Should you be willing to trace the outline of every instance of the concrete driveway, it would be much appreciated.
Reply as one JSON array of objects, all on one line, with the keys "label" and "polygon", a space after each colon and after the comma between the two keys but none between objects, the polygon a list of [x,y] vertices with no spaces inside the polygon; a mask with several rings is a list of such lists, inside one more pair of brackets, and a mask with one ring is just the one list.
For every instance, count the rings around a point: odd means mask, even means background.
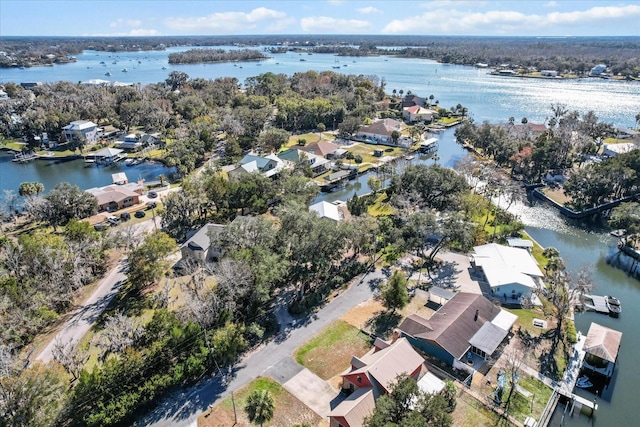
[{"label": "concrete driveway", "polygon": [[338,390],[306,368],[305,368],[297,374],[283,385],[286,390],[301,401],[324,419],[326,419],[331,410],[331,402],[339,394]]}]

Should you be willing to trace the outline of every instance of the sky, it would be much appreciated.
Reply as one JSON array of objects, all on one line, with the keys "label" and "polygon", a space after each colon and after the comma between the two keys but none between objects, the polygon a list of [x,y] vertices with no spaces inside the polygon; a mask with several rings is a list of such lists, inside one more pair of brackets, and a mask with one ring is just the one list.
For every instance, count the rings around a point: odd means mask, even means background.
[{"label": "sky", "polygon": [[0,36],[162,36],[187,35],[323,34],[428,35],[527,36],[640,36],[640,0],[620,0],[581,1],[575,0],[538,1],[516,0],[503,1],[463,0],[309,0],[305,1],[287,0],[258,1],[248,0],[223,1],[215,0],[65,0],[0,0]]}]

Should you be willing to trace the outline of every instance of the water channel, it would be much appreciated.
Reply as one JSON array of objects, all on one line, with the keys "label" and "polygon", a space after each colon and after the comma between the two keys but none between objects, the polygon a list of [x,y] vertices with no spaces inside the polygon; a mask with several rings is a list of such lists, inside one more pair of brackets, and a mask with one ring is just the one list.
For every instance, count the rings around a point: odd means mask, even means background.
[{"label": "water channel", "polygon": [[[361,58],[338,58],[332,55],[301,55],[294,53],[279,54],[261,63],[235,64],[203,64],[171,67],[167,62],[167,52],[127,53],[85,52],[74,64],[18,70],[0,70],[0,81],[82,81],[103,76],[105,67],[98,63],[118,61],[117,80],[138,82],[145,84],[164,80],[171,70],[177,69],[188,73],[190,77],[212,78],[230,76],[236,77],[242,82],[248,77],[267,72],[291,74],[308,70],[331,70],[339,59],[345,73],[375,75],[385,78],[387,90],[402,89],[423,96],[434,94],[442,106],[461,104],[468,108],[476,121],[506,122],[510,116],[528,118],[530,122],[543,122],[550,112],[549,107],[552,103],[562,103],[581,112],[592,110],[602,119],[621,127],[633,127],[640,103],[640,84],[588,79],[565,81],[489,77],[485,70],[441,64],[427,60],[379,57]],[[592,321],[624,332],[615,375],[608,388],[598,400],[599,408],[593,421],[583,416],[565,419],[565,425],[637,426],[634,409],[638,398],[634,391],[636,384],[640,384],[640,365],[634,365],[640,352],[640,333],[636,330],[640,317],[640,282],[607,263],[607,257],[615,253],[615,240],[605,232],[571,224],[550,207],[538,204],[534,206],[518,206],[514,208],[531,236],[544,247],[552,246],[558,248],[569,269],[574,272],[586,265],[591,269],[596,294],[617,296],[622,301],[623,311],[618,319],[592,313],[576,315],[576,327],[585,335]],[[86,167],[78,161],[64,164],[45,162],[18,165],[0,154],[0,189],[16,189],[21,181],[41,181],[49,188],[62,180],[87,188],[110,183],[110,171],[106,168]],[[454,140],[452,129],[439,135],[438,163],[451,167],[466,153]],[[321,195],[319,199],[331,201],[369,192],[367,184],[368,175],[364,174],[341,190]],[[125,169],[131,179],[143,178],[153,180],[166,171],[150,164]],[[434,162],[429,158],[416,157],[413,162]],[[552,421],[552,425],[560,426],[559,414]],[[127,63],[128,73],[118,71]],[[583,393],[590,400],[595,396]]]}]

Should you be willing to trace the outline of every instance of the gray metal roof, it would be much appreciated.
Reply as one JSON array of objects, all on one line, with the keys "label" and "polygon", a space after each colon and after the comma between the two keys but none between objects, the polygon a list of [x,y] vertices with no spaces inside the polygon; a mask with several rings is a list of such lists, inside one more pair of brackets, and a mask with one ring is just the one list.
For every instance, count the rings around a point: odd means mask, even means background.
[{"label": "gray metal roof", "polygon": [[506,336],[508,332],[490,322],[485,322],[469,341],[469,344],[481,350],[490,355],[494,352]]}]

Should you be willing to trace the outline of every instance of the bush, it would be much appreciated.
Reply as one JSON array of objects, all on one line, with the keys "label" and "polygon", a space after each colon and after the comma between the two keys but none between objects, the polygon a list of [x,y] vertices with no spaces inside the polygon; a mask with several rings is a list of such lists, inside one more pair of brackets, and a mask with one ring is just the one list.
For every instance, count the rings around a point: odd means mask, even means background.
[{"label": "bush", "polygon": [[573,322],[569,321],[565,323],[565,334],[566,338],[569,343],[574,344],[577,342],[577,334],[576,330],[575,325]]}]

